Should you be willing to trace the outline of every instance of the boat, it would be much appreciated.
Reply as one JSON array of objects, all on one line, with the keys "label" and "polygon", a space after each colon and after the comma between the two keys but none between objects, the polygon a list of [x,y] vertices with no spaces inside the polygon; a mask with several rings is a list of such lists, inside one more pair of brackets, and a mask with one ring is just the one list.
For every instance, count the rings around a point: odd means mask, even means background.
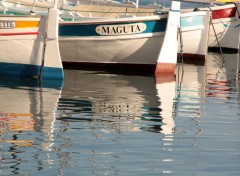
[{"label": "boat", "polygon": [[208,50],[209,30],[211,12],[205,11],[191,11],[193,12],[181,13],[181,20],[180,24],[181,36],[179,39],[179,48],[178,52],[179,56],[179,62],[190,63],[192,63],[200,65],[204,65],[205,63],[206,58]]},{"label": "boat", "polygon": [[211,12],[212,10],[212,21],[210,29],[209,38],[209,42],[208,44],[210,48],[219,50],[219,48],[220,48],[225,51],[235,52],[236,54],[239,50],[240,32],[240,16],[239,12],[240,8],[240,4],[236,4],[227,4],[211,7],[210,8]]},{"label": "boat", "polygon": [[117,18],[85,19],[78,21],[61,21],[59,24],[59,44],[62,60],[64,65],[84,66],[87,67],[89,66],[97,68],[103,67],[112,69],[117,68],[131,70],[135,70],[154,73],[160,73],[164,72],[173,74],[174,72],[177,60],[177,54],[178,44],[177,37],[180,21],[180,2],[173,1],[171,9],[168,14],[135,17],[129,16],[124,16]]},{"label": "boat", "polygon": [[[92,18],[79,20],[79,23],[75,18],[75,21],[60,21],[59,25],[59,40],[60,50],[63,62],[64,65],[87,66],[93,66],[99,67],[99,65],[104,66],[105,64],[114,63],[121,67],[132,64],[137,65],[135,68],[146,71],[147,69],[152,70],[155,66],[158,53],[159,41],[163,39],[158,39],[150,43],[150,40],[144,43],[140,43],[131,39],[133,43],[126,46],[122,41],[115,41],[121,39],[116,35],[113,37],[114,41],[109,40],[111,36],[106,36],[106,34],[98,34],[94,31],[95,37],[90,38],[92,34],[86,33],[81,35],[85,35],[78,39],[79,41],[77,42],[76,36],[80,34],[74,34],[74,31],[79,31],[77,25],[77,24],[81,24],[85,27],[90,24],[97,24],[109,22],[113,23],[113,21],[118,22],[130,22],[139,21],[139,19],[156,18],[152,15],[148,17],[146,14],[140,14],[143,16],[137,16],[137,13],[121,14],[113,17],[113,13],[109,13],[112,17],[100,18],[102,16],[93,16]],[[182,56],[185,62],[192,63],[197,63],[203,65],[206,58],[208,37],[209,30],[210,12],[198,11],[193,11],[191,12],[181,13],[180,33],[178,34],[179,46],[178,52],[179,54],[179,61]],[[141,53],[136,51],[133,47],[141,47]],[[159,16],[167,15],[169,8],[168,11],[161,13]],[[74,50],[74,45],[81,49]],[[81,31],[87,31],[86,28],[82,28]],[[170,47],[164,51],[170,52]],[[105,35],[105,37],[100,38],[99,35]],[[132,9],[127,11],[133,11]],[[130,37],[128,34],[126,37]]]},{"label": "boat", "polygon": [[[60,35],[59,40],[60,50],[64,66],[74,65],[78,67],[95,66],[99,67],[100,66],[111,65],[110,68],[117,64],[117,67],[128,67],[132,69],[132,64],[138,64],[136,68],[141,69],[143,65],[145,70],[153,70],[156,64],[156,59],[159,52],[159,44],[156,43],[148,44],[150,40],[143,45],[143,43],[136,44],[139,40],[130,40],[134,43],[130,44],[125,38],[124,41],[128,43],[127,45],[123,44],[123,35],[115,37],[120,34],[113,34],[116,36],[102,36],[106,34],[98,34],[93,30],[93,34],[84,34],[88,36],[77,36],[82,34],[77,34],[74,28],[78,28],[81,26],[85,26],[80,30],[86,30],[86,25],[92,25],[92,27],[101,23],[107,25],[108,23],[112,25],[116,22],[119,23],[125,23],[128,21],[132,23],[147,19],[151,20],[155,20],[159,17],[166,18],[169,9],[164,11],[161,6],[138,6],[138,8],[134,8],[133,4],[125,3],[112,3],[104,6],[94,5],[87,5],[85,1],[84,3],[75,8],[76,11],[68,12],[65,7],[62,12],[60,18],[65,21],[60,21],[59,30]],[[204,63],[207,51],[207,45],[209,29],[210,12],[198,11],[200,12],[193,11],[181,14],[180,37],[178,37],[182,42],[179,46],[178,52],[179,56],[183,56],[185,62],[205,64]],[[22,7],[24,13],[25,12],[29,13],[31,5],[27,6],[25,2],[21,0],[21,4],[17,8],[10,5],[12,11],[16,8],[20,12]],[[161,29],[161,36],[158,37],[154,35],[155,40],[162,40],[165,31]],[[34,9],[37,14],[41,14],[43,10],[35,10],[40,6],[45,6],[38,3]],[[139,47],[140,52],[135,52],[137,47]],[[118,44],[118,51],[115,47],[111,47]],[[152,58],[147,60],[144,58],[149,58],[150,54]],[[156,10],[157,7],[163,11]],[[66,28],[73,28],[67,31]],[[131,35],[125,35],[125,37],[129,37]],[[123,6],[129,6],[127,9]],[[74,49],[77,44],[77,50]],[[114,42],[109,39],[113,38]],[[99,52],[101,56],[99,60]],[[153,33],[159,35],[160,33]]]},{"label": "boat", "polygon": [[[235,53],[239,51],[240,21],[239,13],[240,5],[239,1],[226,0],[218,0],[214,1],[206,0],[182,0],[181,3],[191,3],[187,8],[186,4],[185,7],[181,9],[181,15],[185,16],[187,12],[188,13],[195,11],[209,12],[211,14],[210,23],[208,26],[205,25],[206,30],[202,31],[201,33],[209,33],[209,37],[201,36],[201,38],[206,38],[208,47],[210,51],[235,52]],[[136,15],[135,11],[128,7],[127,10],[116,10],[116,8],[112,8],[104,6],[100,7],[91,5],[89,8],[87,5],[80,5],[73,8],[76,11],[82,16],[86,17],[99,18],[104,14],[105,17],[113,16],[114,12],[117,12],[123,14]],[[207,43],[204,40],[200,41],[198,40],[194,41],[190,40],[190,45],[188,42],[188,37],[182,37],[187,38],[184,42],[185,51],[185,58],[189,58],[192,52],[194,55],[197,49],[192,47],[192,44],[199,42],[200,43]],[[151,6],[147,4],[144,9],[141,13],[146,14],[154,13],[154,10],[161,13],[166,13],[169,9],[155,4]],[[195,19],[191,25],[194,29],[194,23],[199,20]],[[187,36],[199,36],[201,32],[197,35],[187,34]],[[134,4],[129,4],[129,2],[126,6],[134,7]],[[195,54],[201,56],[204,52],[199,52]],[[188,51],[188,45],[193,50]],[[188,22],[192,21],[190,16],[189,18]],[[79,18],[72,18],[72,20],[76,20]],[[184,32],[185,26],[182,26]],[[109,11],[108,15],[105,14]],[[142,9],[145,6],[141,6]],[[179,48],[179,52],[182,50]],[[198,46],[203,46],[202,44]],[[209,25],[209,29],[207,29]]]},{"label": "boat", "polygon": [[[209,11],[212,13],[211,18],[209,32],[208,46],[210,51],[227,52],[233,53],[237,53],[239,51],[240,33],[240,13],[239,15],[240,3],[238,2],[234,3],[234,1],[228,1],[225,4],[223,0],[219,0],[220,2],[216,1],[215,0],[213,4],[211,1],[206,1],[204,2],[210,4],[206,7],[199,7],[194,10],[205,11]],[[182,12],[187,12],[193,10],[191,9],[183,9]],[[190,0],[188,1],[195,2],[201,2],[203,1],[195,0]],[[186,1],[188,0],[183,0]]]},{"label": "boat", "polygon": [[[185,62],[190,63],[194,63],[203,65],[206,58],[207,50],[209,28],[209,24],[211,12],[207,11],[196,11],[192,10],[187,12],[181,13],[181,18],[180,29],[181,35],[180,33],[178,37],[179,41],[179,51],[178,49],[179,57],[179,62],[183,56]],[[127,7],[123,8],[124,4],[121,3],[121,8],[119,3],[115,6],[111,6],[91,5],[81,4],[74,8],[78,15],[77,16],[72,14],[68,16],[65,16],[65,20],[70,21],[77,21],[82,20],[87,18],[92,19],[107,18],[107,19],[111,18],[132,17],[150,16],[156,14],[167,14],[170,8],[165,8],[162,6],[152,4],[151,6],[149,5],[142,6],[135,8],[133,4],[128,3],[124,5]],[[60,53],[63,54],[63,62],[66,63],[64,58],[69,58],[69,56],[65,57],[64,53]],[[65,22],[60,22],[60,31],[61,29],[61,24]],[[61,42],[61,36],[60,39]]]},{"label": "boat", "polygon": [[62,80],[64,76],[63,71],[62,63],[59,51],[58,40],[58,12],[57,5],[54,5],[49,11],[48,15],[16,15],[4,14],[0,15],[0,75],[10,76],[14,76],[26,78],[47,79],[58,79]]}]

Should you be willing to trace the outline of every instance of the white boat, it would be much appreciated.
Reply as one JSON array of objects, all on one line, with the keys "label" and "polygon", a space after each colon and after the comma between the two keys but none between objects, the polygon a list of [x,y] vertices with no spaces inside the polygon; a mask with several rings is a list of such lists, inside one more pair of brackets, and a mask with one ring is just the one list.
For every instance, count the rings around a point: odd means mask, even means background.
[{"label": "white boat", "polygon": [[177,37],[180,21],[180,2],[173,1],[171,9],[168,14],[164,14],[148,16],[136,17],[111,18],[97,19],[89,19],[78,21],[63,21],[59,23],[59,43],[62,60],[64,64],[92,66],[95,65],[98,67],[103,66],[114,68],[116,67],[120,68],[137,69],[146,73],[149,69],[158,73],[165,72],[170,73],[174,73],[177,60],[177,56],[178,44]]},{"label": "white boat", "polygon": [[[157,56],[159,53],[159,45],[157,40],[162,40],[164,35],[164,28],[161,32],[160,39],[155,39],[160,33],[154,33],[155,42],[148,43],[150,40],[146,38],[146,33],[141,38],[141,42],[143,42],[143,37],[149,41],[144,43],[144,48],[142,43],[139,43],[140,39],[131,39],[132,44],[125,44],[121,41],[126,41],[126,37],[131,35],[125,35],[125,36],[117,34],[113,36],[101,36],[94,31],[93,34],[77,34],[75,27],[79,28],[81,25],[85,27],[80,30],[86,30],[86,24],[88,25],[104,23],[113,25],[115,23],[132,22],[139,22],[141,19],[146,20],[157,20],[159,16],[161,18],[166,18],[169,9],[163,10],[161,6],[142,6],[137,8],[133,8],[133,4],[125,3],[110,3],[112,4],[107,6],[95,5],[90,5],[82,4],[75,8],[77,11],[69,11],[63,10],[60,17],[66,21],[60,21],[60,50],[64,65],[92,66],[96,64],[99,68],[99,64],[104,65],[109,65],[110,63],[121,67],[136,64],[138,69],[151,70],[155,67]],[[209,28],[210,12],[192,12],[181,14],[181,33],[178,37],[179,41],[179,56],[183,56],[185,62],[204,63],[205,58],[207,51],[208,32]],[[22,12],[28,12],[31,10],[30,6],[27,7],[25,2],[21,0],[22,4],[17,7],[9,7],[9,10],[20,12],[22,7]],[[44,4],[39,5],[40,1],[35,9],[35,13],[41,13],[41,10],[36,10],[40,6],[44,7]],[[162,11],[158,16],[157,14],[156,8],[160,8]],[[135,52],[137,46],[141,48],[141,52]],[[74,49],[77,44],[81,49]],[[145,58],[151,55],[151,59],[146,60]],[[73,29],[68,29],[66,34],[66,28],[71,28]],[[132,50],[128,50],[130,45]],[[123,6],[128,6],[126,11],[126,7],[120,7]],[[118,46],[116,51],[116,43]],[[102,58],[98,58],[100,54]],[[90,35],[96,35],[95,37]]]},{"label": "white boat", "polygon": [[[191,62],[203,64],[207,53],[207,47],[209,28],[209,24],[211,12],[203,11],[199,12],[191,10],[187,12],[181,13],[181,33],[179,37],[179,49],[178,53],[182,55],[178,55],[183,57],[185,62]],[[75,21],[82,20],[88,18],[92,19],[101,18],[116,18],[130,16],[135,17],[152,15],[157,13],[164,14],[168,13],[169,9],[155,4],[149,5],[141,6],[137,8],[134,8],[134,4],[129,4],[118,3],[115,7],[111,6],[88,5],[82,4],[74,8],[78,15],[73,15],[74,13],[68,15],[65,12],[65,19],[69,21]],[[127,6],[127,8],[121,7],[118,6]],[[61,27],[61,23],[65,22],[59,22]],[[63,61],[66,59],[63,57]]]},{"label": "white boat", "polygon": [[181,24],[180,22],[181,30],[181,38],[179,38],[179,51],[178,51],[180,60],[182,58],[185,63],[194,63],[198,64],[203,65],[206,59],[207,54],[208,50],[209,28],[211,12],[205,11],[192,11],[194,12],[181,13]]},{"label": "white boat", "polygon": [[[137,69],[144,70],[151,69],[155,66],[158,53],[159,42],[164,35],[164,31],[161,31],[162,34],[157,38],[158,33],[154,33],[154,39],[148,40],[148,42],[142,40],[131,39],[131,43],[126,46],[121,40],[123,36],[115,35],[111,41],[109,36],[99,38],[98,34],[94,37],[86,33],[77,40],[76,37],[80,31],[74,27],[78,24],[83,24],[84,28],[81,29],[81,31],[90,31],[86,28],[86,24],[100,24],[109,20],[109,23],[113,23],[113,21],[122,23],[127,21],[132,22],[137,22],[141,19],[147,19],[144,17],[137,17],[125,18],[121,18],[91,19],[83,19],[79,22],[74,21],[68,22],[61,21],[59,29],[59,40],[60,50],[63,62],[66,65],[76,65],[76,63],[80,66],[89,66],[95,64],[99,68],[99,64],[103,65],[107,63],[116,63],[122,67],[126,65],[135,64]],[[194,12],[181,13],[181,33],[178,34],[179,43],[179,47],[178,51],[180,58],[183,57],[185,62],[190,62],[203,64],[207,53],[207,47],[209,28],[210,12]],[[82,49],[76,50],[72,50],[76,45]],[[141,52],[136,52],[136,47],[141,48]],[[171,46],[165,51],[171,52]],[[147,18],[155,20],[152,15]],[[92,18],[100,18],[100,16],[95,16]],[[161,14],[160,17],[167,14]],[[66,37],[67,34],[70,37]],[[125,37],[130,37],[129,35]]]},{"label": "white boat", "polygon": [[54,7],[50,9],[48,15],[6,15],[0,15],[0,75],[6,75],[21,77],[30,77],[46,79],[63,79],[63,70],[58,44],[58,11],[55,5]]},{"label": "white boat", "polygon": [[[206,30],[198,30],[198,34],[197,36],[202,35],[200,38],[205,38],[206,40],[195,40],[197,41],[190,40],[190,45],[188,42],[188,38],[196,38],[197,35],[187,34],[189,36],[194,36],[196,37],[185,37],[184,45],[185,49],[185,58],[192,58],[191,53],[195,54],[196,48],[191,47],[198,42],[201,43],[206,43],[207,39],[207,44],[209,49],[218,51],[222,48],[222,51],[233,52],[238,52],[239,48],[240,24],[239,15],[240,3],[239,1],[225,0],[209,1],[211,0],[183,0],[180,2],[191,3],[191,8],[187,7],[181,8],[181,15],[186,15],[186,13],[190,13],[197,10],[204,12],[208,12],[211,14],[210,25],[204,26]],[[135,15],[135,11],[128,7],[127,10],[117,10],[116,8],[112,8],[104,6],[100,7],[91,5],[89,8],[87,5],[80,5],[73,8],[82,16],[87,17],[98,18],[104,15],[106,17],[112,17],[114,13],[118,13],[123,14],[123,13]],[[154,13],[154,9],[162,12],[166,12],[169,10],[166,8],[160,7],[156,5],[154,6],[149,6],[145,5],[145,11],[142,11],[141,14],[147,14]],[[198,22],[198,19],[194,20],[191,20],[191,17],[189,17],[188,22],[192,21],[192,26],[194,29],[194,23]],[[203,56],[203,52],[206,56],[205,52],[198,51],[196,54],[199,56]],[[209,38],[205,37],[203,34],[208,32],[209,29]],[[133,4],[126,4],[132,7],[135,5]],[[78,18],[76,17],[71,20],[78,20]],[[193,50],[188,51],[189,48]],[[205,50],[205,48],[201,47],[201,48]],[[182,26],[183,28],[186,26]],[[140,7],[143,8],[143,6]],[[204,45],[199,45],[200,46]]]},{"label": "white boat", "polygon": [[[209,31],[209,35],[208,46],[210,50],[215,51],[231,52],[235,52],[235,53],[239,51],[240,33],[240,17],[239,13],[240,7],[240,2],[232,3],[229,1],[224,1],[229,3],[217,2],[215,0],[214,4],[207,0],[207,1],[204,2],[210,4],[206,7],[196,8],[196,10],[205,11],[209,11],[212,13]],[[193,10],[191,9],[183,9],[182,12],[187,12]],[[188,1],[195,2],[203,2],[200,0],[190,0]],[[186,1],[188,0],[183,0]]]},{"label": "white boat", "polygon": [[215,48],[219,49],[219,47],[221,47],[223,51],[224,50],[232,52],[237,52],[239,51],[240,33],[240,16],[239,12],[240,8],[240,3],[236,3],[238,4],[227,4],[216,6],[210,7],[211,10],[213,15],[212,16],[212,23],[210,26],[209,40],[208,44],[210,48],[214,49]]}]

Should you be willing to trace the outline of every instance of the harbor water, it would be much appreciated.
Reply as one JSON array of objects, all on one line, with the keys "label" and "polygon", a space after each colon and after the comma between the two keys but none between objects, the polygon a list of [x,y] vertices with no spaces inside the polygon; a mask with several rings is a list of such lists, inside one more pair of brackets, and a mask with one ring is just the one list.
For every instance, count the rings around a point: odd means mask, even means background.
[{"label": "harbor water", "polygon": [[143,176],[151,175],[156,176],[162,175],[187,176],[233,176],[240,175],[240,137],[239,128],[240,124],[239,67],[239,54],[219,54],[209,53],[205,65],[179,64],[175,76],[169,77],[164,76],[156,78],[150,75],[119,74],[100,71],[72,70],[65,70],[65,78],[64,83],[55,85],[53,81],[40,83],[29,80],[21,80],[1,79],[0,84],[0,176],[14,175],[23,176],[57,176],[65,175],[70,176],[89,175],[93,176],[108,175],[128,176],[132,175]]}]

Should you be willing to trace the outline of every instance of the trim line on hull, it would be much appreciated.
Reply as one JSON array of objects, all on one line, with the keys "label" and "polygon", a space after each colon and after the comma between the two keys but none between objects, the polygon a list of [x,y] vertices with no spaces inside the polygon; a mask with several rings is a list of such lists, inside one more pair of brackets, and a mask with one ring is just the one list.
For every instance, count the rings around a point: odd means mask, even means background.
[{"label": "trim line on hull", "polygon": [[191,64],[204,66],[205,62],[205,55],[192,54],[188,53],[182,53],[184,54],[178,53],[178,63],[181,63],[182,62],[181,60],[181,56],[183,57],[183,63],[187,64]]},{"label": "trim line on hull", "polygon": [[136,39],[140,38],[139,39],[143,38],[156,37],[162,36],[166,33],[164,32],[154,32],[156,33],[139,34],[130,35],[116,36],[99,36],[95,37],[97,36],[87,37],[64,37],[66,36],[62,37],[60,35],[59,40],[59,42],[70,41],[91,40],[95,41],[98,40],[123,40],[132,39]]},{"label": "trim line on hull", "polygon": [[[80,69],[89,70],[108,71],[120,72],[122,71],[127,72],[136,73],[144,75],[148,75],[151,74],[151,75],[155,74],[155,72],[156,64],[147,64],[127,63],[116,63],[118,62],[112,63],[107,63],[87,62],[82,62],[66,61],[62,61],[64,69]],[[205,62],[205,56],[201,55],[191,54],[184,53],[183,55],[184,59],[183,58],[183,63],[190,64],[194,64],[203,66]],[[180,56],[180,54],[178,54],[178,63],[181,63]]]},{"label": "trim line on hull", "polygon": [[16,33],[0,33],[0,36],[7,36],[20,35],[37,35],[40,33],[38,32],[20,32]]},{"label": "trim line on hull", "polygon": [[[33,78],[40,75],[41,66],[37,65],[24,64],[10,63],[0,63],[0,75],[12,76],[16,76],[24,78]],[[63,79],[63,70],[62,68],[44,67],[43,68],[43,79]]]},{"label": "trim line on hull", "polygon": [[220,47],[208,47],[208,51],[212,52],[221,53],[219,52],[228,53],[233,53],[231,54],[235,53],[238,53],[239,49],[233,48],[221,47],[221,49],[220,51]]}]

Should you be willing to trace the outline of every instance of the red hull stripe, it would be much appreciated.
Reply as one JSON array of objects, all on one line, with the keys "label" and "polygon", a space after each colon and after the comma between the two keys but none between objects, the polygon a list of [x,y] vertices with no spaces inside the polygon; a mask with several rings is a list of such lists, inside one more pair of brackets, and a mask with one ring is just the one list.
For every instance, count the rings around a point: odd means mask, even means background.
[{"label": "red hull stripe", "polygon": [[232,8],[218,10],[214,10],[212,14],[212,19],[227,18],[234,17],[236,16],[236,12],[237,8],[236,7],[232,7]]},{"label": "red hull stripe", "polygon": [[17,33],[0,33],[0,36],[7,36],[20,35],[37,35],[40,33],[38,32],[21,32]]}]

